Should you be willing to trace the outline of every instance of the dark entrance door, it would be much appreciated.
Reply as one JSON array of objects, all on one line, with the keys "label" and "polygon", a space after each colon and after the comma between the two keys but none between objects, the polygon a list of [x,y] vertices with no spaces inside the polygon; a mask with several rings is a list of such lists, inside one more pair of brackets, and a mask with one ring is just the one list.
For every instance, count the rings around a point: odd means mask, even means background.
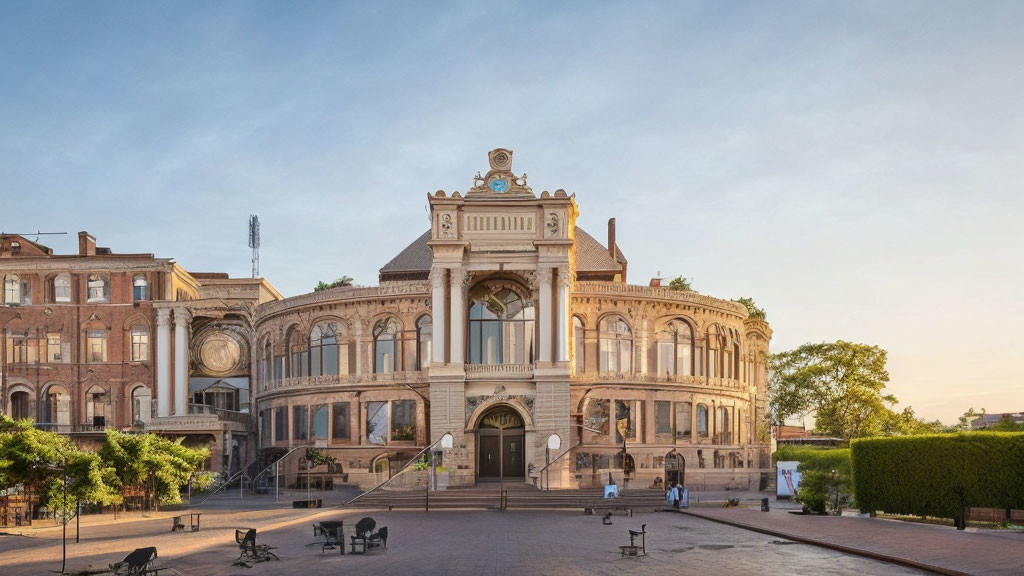
[{"label": "dark entrance door", "polygon": [[516,479],[525,478],[525,432],[523,420],[514,410],[507,406],[499,406],[484,415],[481,420],[478,432],[478,477],[483,480]]},{"label": "dark entrance door", "polygon": [[500,456],[500,436],[482,435],[479,438],[479,476],[487,478],[497,478],[501,475]]},{"label": "dark entrance door", "polygon": [[676,482],[684,486],[685,474],[685,461],[681,454],[670,452],[665,459],[665,482],[666,488],[671,486],[673,482]]}]

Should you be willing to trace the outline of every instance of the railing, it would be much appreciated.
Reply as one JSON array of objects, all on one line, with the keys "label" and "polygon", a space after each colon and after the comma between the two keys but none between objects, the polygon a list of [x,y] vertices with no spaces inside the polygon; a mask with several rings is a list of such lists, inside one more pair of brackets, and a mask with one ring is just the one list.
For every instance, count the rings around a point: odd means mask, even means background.
[{"label": "railing", "polygon": [[332,375],[291,377],[267,382],[263,388],[263,391],[297,388],[315,388],[367,383],[377,383],[424,384],[428,382],[428,375],[426,371],[402,371],[404,372],[375,373],[352,375]]},{"label": "railing", "polygon": [[239,481],[241,489],[244,489],[244,481],[247,477],[254,487],[256,479],[293,453],[299,450],[310,448],[310,446],[298,446],[290,450],[270,464],[255,474],[251,474],[250,470],[257,466],[255,462],[251,463],[224,481],[213,491],[209,494],[200,502],[195,506],[200,506],[220,491],[232,485],[235,481]]},{"label": "railing", "polygon": [[739,380],[720,378],[711,378],[704,376],[674,375],[660,375],[649,373],[645,374],[626,372],[591,372],[580,374],[575,374],[571,377],[573,382],[583,383],[606,382],[659,383],[666,383],[717,388],[726,388],[740,390],[747,389],[749,385]]},{"label": "railing", "polygon": [[534,370],[533,364],[465,364],[465,370],[468,378],[481,377],[489,377],[506,375],[509,376],[521,376],[532,377]]},{"label": "railing", "polygon": [[534,479],[535,485],[539,482],[544,485],[542,489],[550,490],[550,480],[549,478],[545,481],[544,473],[549,467],[559,461],[579,446],[571,446],[559,454],[538,470],[536,471],[536,475]]},{"label": "railing", "polygon": [[[349,506],[358,501],[385,488],[385,486],[398,489],[407,489],[413,487],[409,485],[412,479],[405,475],[411,471],[416,471],[411,467],[425,454],[426,454],[441,442],[440,438],[417,453],[408,461],[394,474],[378,483],[372,488],[356,496],[345,503],[344,506]],[[429,505],[425,499],[425,507]]]},{"label": "railing", "polygon": [[61,434],[70,434],[74,429],[73,425],[67,424],[44,423],[34,422],[34,427],[38,429],[44,430]]},{"label": "railing", "polygon": [[609,294],[633,297],[638,299],[649,298],[656,298],[688,302],[728,311],[741,316],[747,316],[746,306],[738,303],[715,298],[689,291],[679,291],[664,287],[653,287],[633,285],[611,282],[579,281],[573,284],[573,296],[581,293],[602,294]]},{"label": "railing", "polygon": [[392,282],[382,282],[376,287],[339,287],[266,303],[257,308],[257,323],[272,315],[285,310],[327,302],[373,298],[378,298],[384,296],[410,296],[422,294],[429,294],[431,289],[429,282],[425,281],[396,281]]},{"label": "railing", "polygon": [[208,405],[198,404],[189,404],[189,414],[203,414],[216,415],[219,420],[234,422],[250,427],[254,424],[251,413],[224,409]]}]

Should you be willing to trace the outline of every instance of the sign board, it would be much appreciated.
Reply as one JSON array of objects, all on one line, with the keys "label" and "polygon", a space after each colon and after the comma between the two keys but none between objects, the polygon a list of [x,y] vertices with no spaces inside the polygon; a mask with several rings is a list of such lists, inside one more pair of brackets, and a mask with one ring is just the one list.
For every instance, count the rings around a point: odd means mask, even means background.
[{"label": "sign board", "polygon": [[796,494],[801,478],[801,474],[797,469],[799,462],[795,461],[779,461],[777,464],[777,497],[786,498],[792,498]]}]

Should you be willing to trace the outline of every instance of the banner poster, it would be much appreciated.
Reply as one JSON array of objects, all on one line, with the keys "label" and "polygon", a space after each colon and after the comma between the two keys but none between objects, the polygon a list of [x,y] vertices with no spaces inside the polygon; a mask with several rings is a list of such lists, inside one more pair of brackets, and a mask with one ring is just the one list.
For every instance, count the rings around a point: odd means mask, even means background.
[{"label": "banner poster", "polygon": [[800,483],[801,475],[797,468],[800,462],[792,461],[779,461],[777,464],[777,498],[791,498],[795,495]]}]

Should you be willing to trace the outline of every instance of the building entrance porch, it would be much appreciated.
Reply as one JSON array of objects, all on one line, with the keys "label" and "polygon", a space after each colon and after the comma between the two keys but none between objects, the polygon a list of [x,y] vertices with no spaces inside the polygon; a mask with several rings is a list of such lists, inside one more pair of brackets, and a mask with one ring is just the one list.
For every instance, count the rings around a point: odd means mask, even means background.
[{"label": "building entrance porch", "polygon": [[502,406],[494,409],[483,416],[477,435],[477,475],[479,481],[497,481],[505,479],[525,479],[525,426],[520,416],[510,408]]}]

